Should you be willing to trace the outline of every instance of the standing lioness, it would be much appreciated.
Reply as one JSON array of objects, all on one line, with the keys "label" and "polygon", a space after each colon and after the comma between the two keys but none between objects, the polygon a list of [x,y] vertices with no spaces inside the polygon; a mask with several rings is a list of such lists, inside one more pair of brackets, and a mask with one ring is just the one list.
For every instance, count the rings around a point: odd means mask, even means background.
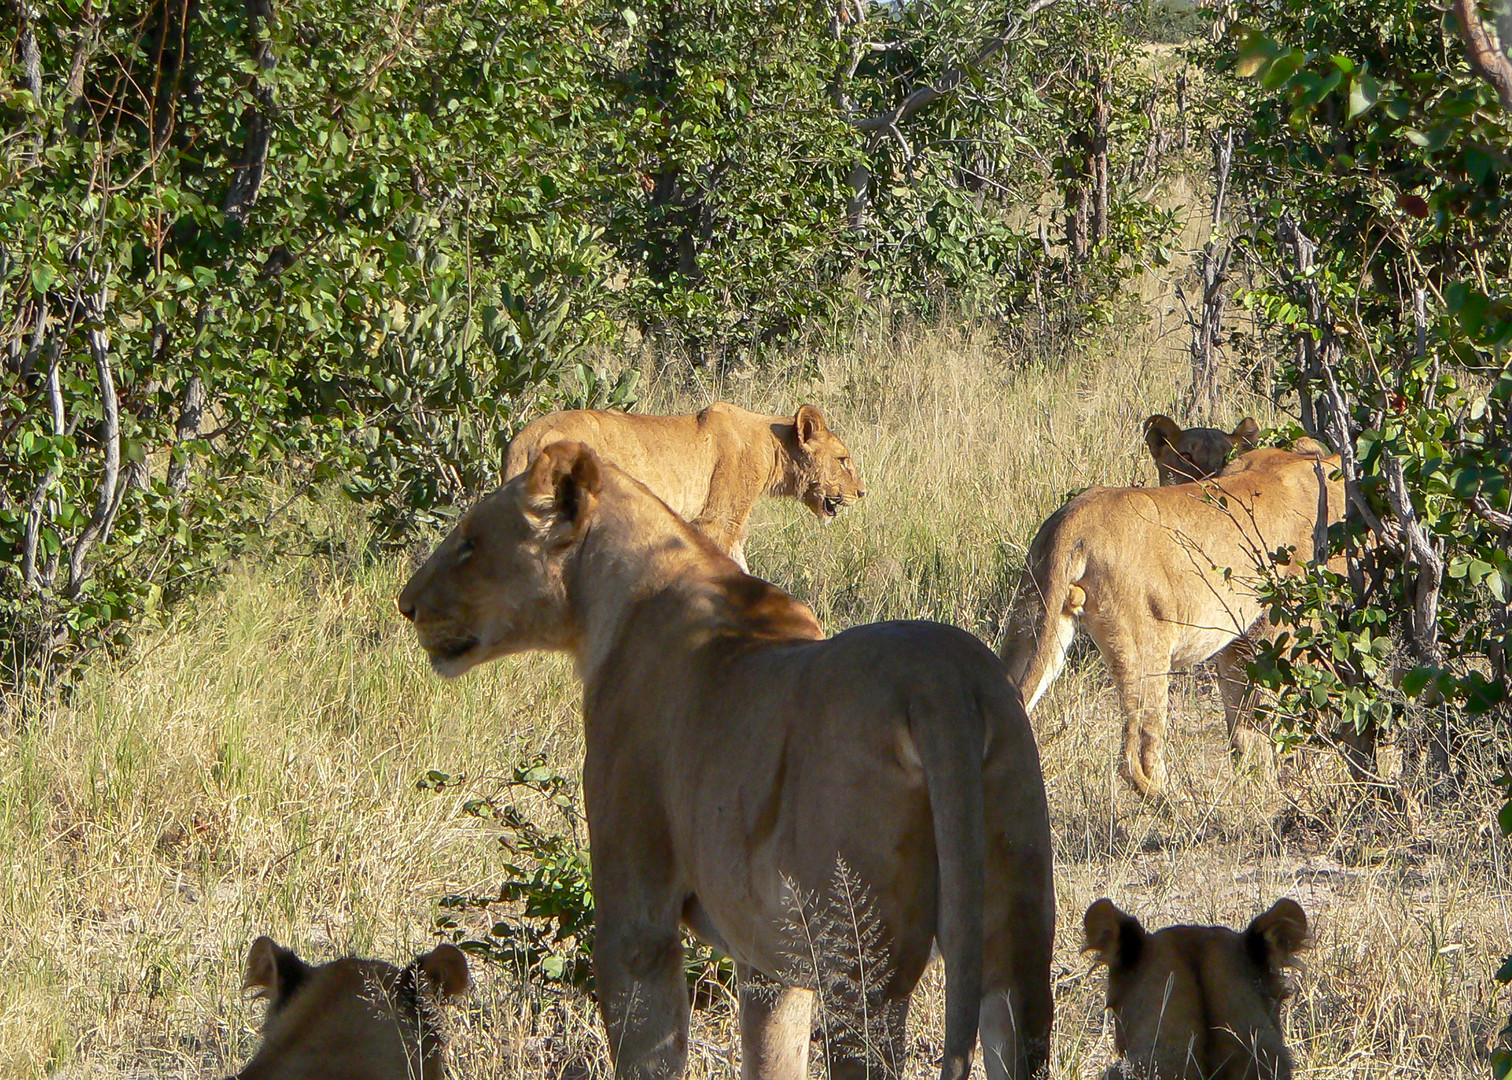
[{"label": "standing lioness", "polygon": [[1027,1080],[1046,1062],[1052,1008],[1049,971],[1053,932],[1051,844],[1037,749],[1018,695],[989,649],[961,630],[923,621],[862,626],[826,640],[809,609],[776,587],[747,575],[635,480],[575,442],[546,447],[523,474],[470,510],[398,597],[438,672],[454,676],[497,656],[533,649],[568,650],[584,683],[584,786],[596,902],[595,973],[617,1076],[671,1078],[684,1070],[690,1017],[679,930],[683,925],[737,961],[744,1077],[806,1079],[812,987],[825,991],[831,1076],[856,1077],[900,1065],[908,1000],[937,938],[947,975],[943,1078],[966,1077],[980,1021],[988,1077]]},{"label": "standing lioness", "polygon": [[1295,575],[1312,556],[1319,527],[1341,520],[1344,488],[1337,477],[1338,459],[1263,447],[1238,457],[1218,477],[1202,482],[1152,488],[1090,488],[1072,498],[1043,523],[1032,542],[1003,652],[1008,669],[1031,710],[1057,676],[1076,631],[1083,628],[1093,638],[1116,685],[1125,718],[1124,774],[1141,794],[1161,789],[1165,781],[1164,748],[1169,675],[1216,655],[1230,739],[1242,750],[1246,735],[1239,727],[1248,687],[1244,666],[1250,643],[1241,640],[1260,622],[1263,612],[1256,586],[1264,572]]},{"label": "standing lioness", "polygon": [[509,447],[503,480],[517,477],[544,446],[563,441],[581,442],[595,450],[601,460],[625,470],[745,568],[743,546],[753,505],[763,495],[798,498],[820,521],[831,521],[840,509],[866,494],[846,445],[829,430],[820,411],[814,405],[802,404],[792,418],[759,414],[719,401],[697,414],[654,416],[607,410],[578,410],[552,413],[536,419],[518,433]]}]

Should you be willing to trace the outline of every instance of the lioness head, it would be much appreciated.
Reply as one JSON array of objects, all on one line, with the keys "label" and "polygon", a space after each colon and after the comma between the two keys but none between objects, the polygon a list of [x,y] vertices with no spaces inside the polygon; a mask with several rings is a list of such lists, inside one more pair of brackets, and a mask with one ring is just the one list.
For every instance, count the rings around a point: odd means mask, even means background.
[{"label": "lioness head", "polygon": [[840,439],[829,430],[819,409],[809,404],[799,406],[794,418],[794,432],[798,448],[793,460],[794,486],[802,502],[823,522],[831,521],[841,508],[864,496],[866,492],[847,447]]},{"label": "lioness head", "polygon": [[1280,1005],[1288,993],[1282,973],[1307,941],[1308,923],[1299,904],[1283,898],[1240,933],[1221,927],[1173,926],[1149,935],[1137,920],[1105,898],[1094,902],[1084,915],[1085,948],[1109,968],[1107,1006],[1114,1016],[1116,1048],[1122,1060],[1109,1069],[1107,1078],[1136,1077],[1165,1080],[1291,1080],[1293,1065],[1280,1028]]},{"label": "lioness head", "polygon": [[1244,418],[1231,433],[1212,428],[1180,429],[1170,417],[1155,414],[1145,421],[1144,432],[1147,445],[1155,461],[1161,486],[1206,479],[1219,473],[1232,454],[1253,449],[1258,444],[1259,428],[1254,418]]},{"label": "lioness head", "polygon": [[406,585],[397,601],[400,612],[414,623],[419,642],[439,674],[453,677],[496,657],[531,649],[569,648],[571,644],[564,568],[565,555],[585,529],[596,504],[602,480],[599,458],[581,443],[562,441],[544,447],[525,471],[469,510]]},{"label": "lioness head", "polygon": [[470,985],[466,957],[452,945],[442,944],[401,970],[386,962],[348,957],[313,967],[266,937],[258,937],[249,950],[244,986],[269,1001],[262,1047],[238,1076],[238,1080],[314,1080],[338,1076],[354,1080],[440,1080],[443,1070],[443,1042],[438,1005],[461,996]]}]

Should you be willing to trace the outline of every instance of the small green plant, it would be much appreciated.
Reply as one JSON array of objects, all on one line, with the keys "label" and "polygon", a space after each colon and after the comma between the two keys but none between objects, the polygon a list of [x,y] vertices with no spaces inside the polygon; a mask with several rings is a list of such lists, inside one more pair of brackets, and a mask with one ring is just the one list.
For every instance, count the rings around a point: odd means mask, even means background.
[{"label": "small green plant", "polygon": [[[575,782],[557,773],[541,756],[516,765],[507,777],[493,779],[495,790],[463,800],[462,813],[500,826],[497,843],[507,853],[506,877],[493,894],[450,894],[441,898],[435,928],[470,954],[509,969],[519,980],[555,990],[593,990],[594,901],[588,850],[579,839],[587,829]],[[733,963],[690,938],[685,941],[687,979],[697,1002],[707,1002],[709,987],[733,987]],[[486,782],[432,769],[416,782],[420,789],[438,792]],[[498,912],[489,931],[472,937],[463,921],[467,912]],[[520,803],[531,798],[551,806],[556,821],[545,825]]]}]

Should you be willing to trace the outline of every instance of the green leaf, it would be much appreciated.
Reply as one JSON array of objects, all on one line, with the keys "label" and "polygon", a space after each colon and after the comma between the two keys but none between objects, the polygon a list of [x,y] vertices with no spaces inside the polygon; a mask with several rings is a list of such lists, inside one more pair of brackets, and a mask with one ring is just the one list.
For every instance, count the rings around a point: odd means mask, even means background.
[{"label": "green leaf", "polygon": [[48,263],[39,261],[32,266],[31,279],[34,291],[39,295],[47,292],[57,277],[56,269]]},{"label": "green leaf", "polygon": [[1379,97],[1380,87],[1379,81],[1366,72],[1362,72],[1351,79],[1347,116],[1352,120],[1363,114],[1373,107]]}]

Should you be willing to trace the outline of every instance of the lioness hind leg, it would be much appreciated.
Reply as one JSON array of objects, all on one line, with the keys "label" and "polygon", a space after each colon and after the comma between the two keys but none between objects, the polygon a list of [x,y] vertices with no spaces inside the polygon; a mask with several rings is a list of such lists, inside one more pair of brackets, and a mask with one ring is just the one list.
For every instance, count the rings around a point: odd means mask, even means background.
[{"label": "lioness hind leg", "polygon": [[812,991],[783,985],[742,964],[737,964],[742,1055],[741,1080],[806,1080],[808,1073],[808,1053],[811,1039]]},{"label": "lioness hind leg", "polygon": [[616,1077],[620,1080],[660,1080],[682,1076],[686,1062],[690,1013],[690,1005],[683,967],[683,950],[677,926],[621,925],[618,920],[605,919],[601,908],[598,933],[594,947],[594,969]]},{"label": "lioness hind leg", "polygon": [[910,998],[905,994],[897,998],[883,999],[864,1009],[854,1000],[839,1001],[827,1012],[826,1042],[830,1080],[875,1080],[902,1076],[906,1057],[906,1022]]},{"label": "lioness hind leg", "polygon": [[[1166,656],[1143,663],[1109,663],[1125,716],[1125,747],[1121,772],[1142,796],[1161,792],[1166,786],[1166,768],[1164,754],[1167,722],[1170,659]],[[1104,650],[1105,661],[1109,654]]]},{"label": "lioness hind leg", "polygon": [[1054,941],[1054,891],[1049,817],[1032,736],[1027,726],[994,739],[985,762],[989,815],[985,871],[983,960],[980,1038],[988,1080],[1031,1080],[1046,1074],[1053,1016],[1051,969]]},{"label": "lioness hind leg", "polygon": [[1228,735],[1237,767],[1244,768],[1254,763],[1267,779],[1274,774],[1274,751],[1269,739],[1254,726],[1254,689],[1247,672],[1247,664],[1253,659],[1260,630],[1252,630],[1250,634],[1237,639],[1218,653],[1215,658]]}]

